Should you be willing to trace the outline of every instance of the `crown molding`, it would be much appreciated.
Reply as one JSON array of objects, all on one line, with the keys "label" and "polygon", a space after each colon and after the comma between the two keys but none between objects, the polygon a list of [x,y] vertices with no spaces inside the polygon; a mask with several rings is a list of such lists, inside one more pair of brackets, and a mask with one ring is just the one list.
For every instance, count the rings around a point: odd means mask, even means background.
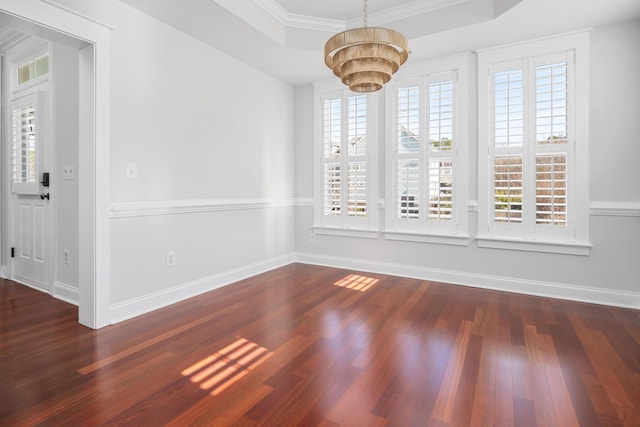
[{"label": "crown molding", "polygon": [[[368,14],[368,22],[370,26],[375,26],[382,25],[404,19],[410,18],[435,11],[441,9],[468,2],[470,0],[417,0],[410,3],[400,6]],[[347,28],[356,28],[362,26],[362,17],[346,21]]]},{"label": "crown molding", "polygon": [[290,13],[274,0],[254,0],[254,2],[268,13],[281,24],[286,27],[290,27],[321,31],[336,32],[343,31],[347,28],[345,21],[321,18]]},{"label": "crown molding", "polygon": [[[360,17],[346,21],[294,14],[290,13],[285,9],[275,0],[254,0],[254,3],[261,7],[275,19],[286,27],[292,27],[305,29],[332,32],[336,32],[343,31],[348,28],[356,28],[362,26],[362,18]],[[413,2],[400,6],[379,11],[368,15],[368,21],[371,26],[380,25],[420,15],[467,2],[471,0],[415,0]]]},{"label": "crown molding", "polygon": [[57,0],[40,0],[44,3],[52,6],[74,15],[106,28],[110,30],[114,30],[114,27],[111,25],[79,12],[76,10],[66,5],[61,3]]}]

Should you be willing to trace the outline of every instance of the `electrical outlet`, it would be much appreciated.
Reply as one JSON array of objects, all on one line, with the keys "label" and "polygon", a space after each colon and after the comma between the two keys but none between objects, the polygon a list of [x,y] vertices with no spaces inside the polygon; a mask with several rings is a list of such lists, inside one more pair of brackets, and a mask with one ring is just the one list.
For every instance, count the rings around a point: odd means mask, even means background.
[{"label": "electrical outlet", "polygon": [[64,264],[68,265],[70,262],[70,254],[69,249],[64,249],[63,254],[63,260]]},{"label": "electrical outlet", "polygon": [[309,236],[309,242],[311,243],[315,243],[316,241],[316,237],[314,233],[310,233]]},{"label": "electrical outlet", "polygon": [[63,176],[64,180],[73,180],[74,178],[74,167],[71,165],[65,165],[63,169]]},{"label": "electrical outlet", "polygon": [[170,251],[166,253],[166,267],[173,267],[175,266],[176,258],[175,260],[176,255],[174,251]]}]

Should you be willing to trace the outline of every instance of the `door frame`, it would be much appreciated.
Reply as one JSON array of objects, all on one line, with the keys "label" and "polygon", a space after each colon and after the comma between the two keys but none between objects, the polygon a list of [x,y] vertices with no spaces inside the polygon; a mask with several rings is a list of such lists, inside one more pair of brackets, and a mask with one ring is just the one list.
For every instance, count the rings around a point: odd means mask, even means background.
[{"label": "door frame", "polygon": [[[79,273],[79,323],[97,329],[110,324],[110,190],[109,156],[110,134],[110,32],[112,28],[66,7],[54,0],[0,0],[0,23],[48,40],[68,42],[69,37],[85,44],[79,51],[80,73],[80,96],[78,181],[79,189],[79,251],[78,255]],[[5,249],[2,259],[6,267],[8,258]]]}]

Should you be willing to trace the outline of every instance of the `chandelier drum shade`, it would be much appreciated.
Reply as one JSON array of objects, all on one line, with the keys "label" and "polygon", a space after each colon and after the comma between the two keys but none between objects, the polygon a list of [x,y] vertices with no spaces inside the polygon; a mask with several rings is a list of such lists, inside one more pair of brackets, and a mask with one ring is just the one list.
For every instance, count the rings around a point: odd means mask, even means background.
[{"label": "chandelier drum shade", "polygon": [[393,30],[383,28],[366,26],[366,0],[365,3],[365,27],[353,29],[336,34],[325,43],[325,63],[353,92],[372,92],[380,89],[389,81],[391,77],[408,58],[408,42],[405,36]]}]

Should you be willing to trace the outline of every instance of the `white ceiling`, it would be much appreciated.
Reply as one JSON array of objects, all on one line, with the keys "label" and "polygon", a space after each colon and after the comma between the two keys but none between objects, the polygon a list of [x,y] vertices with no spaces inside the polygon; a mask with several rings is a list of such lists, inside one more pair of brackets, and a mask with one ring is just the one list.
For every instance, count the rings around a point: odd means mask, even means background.
[{"label": "white ceiling", "polygon": [[[362,0],[191,0],[187,3],[173,0],[119,0],[294,86],[332,77],[331,71],[324,65],[323,54],[324,42],[335,33],[349,28],[362,26]],[[640,0],[368,0],[368,21],[370,26],[383,26],[397,30],[408,36],[411,52],[409,63],[427,59],[470,51],[511,42],[556,34],[640,18]]]},{"label": "white ceiling", "polygon": [[[323,56],[324,42],[334,34],[345,29],[362,26],[362,0],[191,0],[187,2],[172,0],[119,0],[124,3],[279,79],[295,86],[333,77],[331,71],[325,66]],[[408,37],[411,53],[408,63],[465,52],[508,43],[636,19],[640,19],[640,0],[368,0],[368,25],[382,26],[400,31]],[[28,32],[30,27],[21,28],[10,16],[0,15],[0,25]],[[0,45],[13,42],[16,34],[0,31]],[[640,50],[640,39],[629,43]],[[78,6],[87,7],[83,1],[77,0]]]}]

